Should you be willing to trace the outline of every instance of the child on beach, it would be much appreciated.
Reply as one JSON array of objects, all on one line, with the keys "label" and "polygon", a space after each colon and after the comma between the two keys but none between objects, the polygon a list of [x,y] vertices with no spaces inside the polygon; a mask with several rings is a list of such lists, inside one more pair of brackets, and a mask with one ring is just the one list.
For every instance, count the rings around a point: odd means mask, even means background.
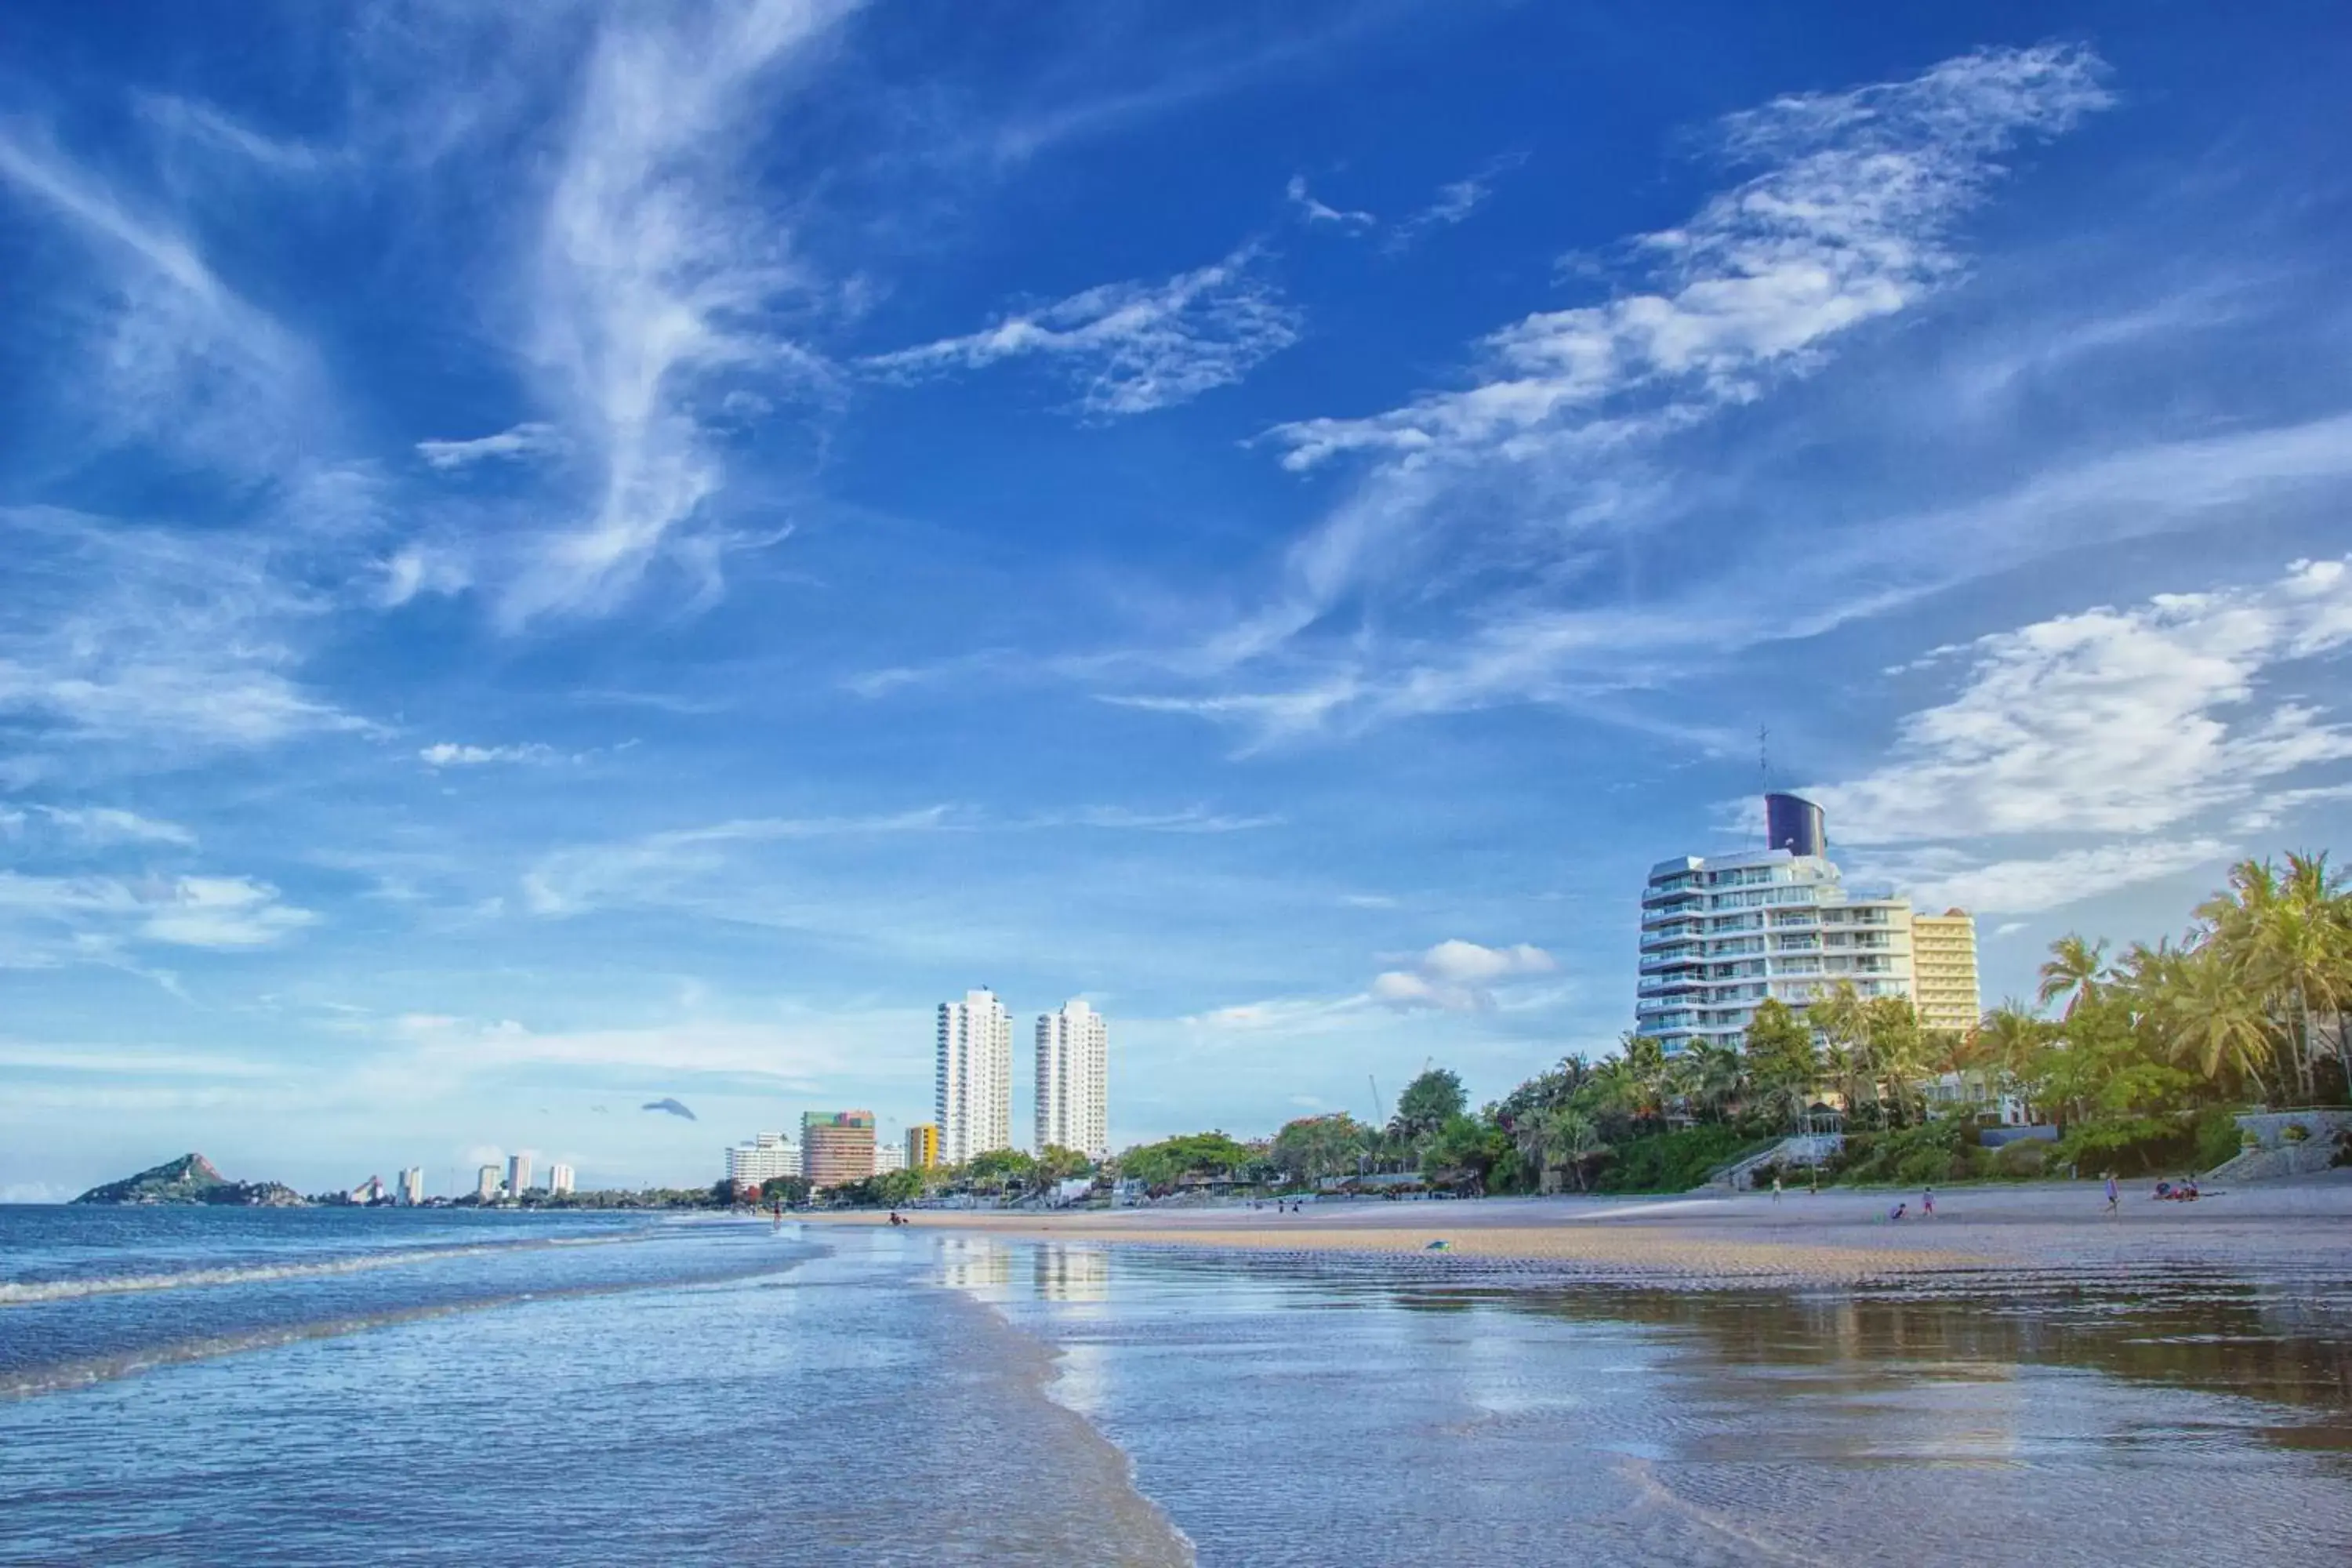
[{"label": "child on beach", "polygon": [[1935,1199],[1932,1186],[1928,1186],[1924,1189],[1922,1208],[1923,1217],[1932,1217],[1935,1213]]},{"label": "child on beach", "polygon": [[1889,1217],[1890,1221],[1899,1222],[1904,1218],[1907,1209],[1907,1202],[1898,1202],[1890,1213]]},{"label": "child on beach", "polygon": [[1776,1204],[1781,1201],[1782,1194],[1782,1179],[1777,1171],[1773,1178],[1771,1190],[1772,1201]]},{"label": "child on beach", "polygon": [[2119,1191],[2115,1175],[2112,1170],[2105,1173],[2105,1191],[2106,1201],[2105,1212],[2110,1215],[2119,1214]]}]

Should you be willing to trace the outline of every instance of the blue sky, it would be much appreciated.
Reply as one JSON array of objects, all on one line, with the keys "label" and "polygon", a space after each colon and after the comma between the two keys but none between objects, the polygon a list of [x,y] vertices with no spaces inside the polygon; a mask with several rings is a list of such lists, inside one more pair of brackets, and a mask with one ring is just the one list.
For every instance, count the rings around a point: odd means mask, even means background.
[{"label": "blue sky", "polygon": [[1777,783],[1818,790],[1848,872],[1979,912],[1990,999],[2026,990],[2042,944],[2074,927],[2122,939],[2171,931],[2233,856],[2343,841],[2352,772],[2343,681],[2352,635],[2352,322],[2341,106],[2352,35],[2327,7],[1643,7],[1468,4],[875,4],[679,6],[18,7],[0,84],[0,1195],[53,1196],[184,1151],[311,1187],[422,1163],[438,1191],[495,1152],[571,1160],[585,1183],[709,1179],[720,1144],[820,1109],[870,1105],[891,1130],[929,1112],[930,1007],[984,983],[1023,1019],[1081,994],[1113,1018],[1113,1141],[1370,1105],[1433,1057],[1485,1097],[1629,1024],[1638,883],[1652,860],[1748,845],[1762,726]]}]

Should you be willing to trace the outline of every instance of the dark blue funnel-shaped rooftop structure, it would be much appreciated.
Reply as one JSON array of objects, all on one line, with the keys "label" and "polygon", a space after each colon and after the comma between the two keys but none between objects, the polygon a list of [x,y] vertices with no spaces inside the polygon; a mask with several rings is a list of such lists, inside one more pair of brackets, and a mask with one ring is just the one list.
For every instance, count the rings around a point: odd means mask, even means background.
[{"label": "dark blue funnel-shaped rooftop structure", "polygon": [[1825,819],[1821,805],[1795,795],[1773,793],[1765,795],[1768,847],[1790,850],[1793,855],[1821,857],[1826,854]]}]

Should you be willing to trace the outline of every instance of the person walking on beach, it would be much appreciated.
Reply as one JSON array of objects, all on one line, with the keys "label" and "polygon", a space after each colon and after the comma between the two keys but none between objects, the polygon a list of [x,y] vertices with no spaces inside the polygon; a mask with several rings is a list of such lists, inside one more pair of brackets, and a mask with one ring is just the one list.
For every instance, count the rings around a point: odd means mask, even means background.
[{"label": "person walking on beach", "polygon": [[2105,1176],[2105,1213],[2111,1215],[2119,1214],[2119,1191],[2114,1172],[2110,1170]]},{"label": "person walking on beach", "polygon": [[1935,1198],[1932,1185],[1923,1188],[1922,1212],[1923,1217],[1933,1217],[1935,1214]]},{"label": "person walking on beach", "polygon": [[1782,1179],[1780,1173],[1776,1171],[1773,1178],[1771,1191],[1772,1200],[1776,1205],[1781,1201],[1783,1187]]}]

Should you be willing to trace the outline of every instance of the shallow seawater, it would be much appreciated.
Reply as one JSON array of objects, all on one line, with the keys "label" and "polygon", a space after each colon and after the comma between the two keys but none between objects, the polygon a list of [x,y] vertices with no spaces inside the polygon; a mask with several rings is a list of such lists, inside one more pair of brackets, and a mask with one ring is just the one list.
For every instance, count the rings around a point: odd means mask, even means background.
[{"label": "shallow seawater", "polygon": [[1391,1263],[1249,1260],[956,1236],[585,1215],[0,1210],[0,1563],[1376,1563],[1444,1561],[1692,1563],[2352,1563],[2352,1296],[2328,1271],[2254,1283],[2215,1273],[1971,1276],[1915,1289],[1683,1292],[1506,1286],[1468,1268],[1400,1280]]},{"label": "shallow seawater", "polygon": [[[0,1358],[24,1393],[0,1402],[0,1563],[536,1563],[1186,1562],[1185,1543],[1129,1486],[1124,1457],[1044,1391],[1051,1359],[988,1309],[936,1283],[936,1264],[916,1251],[853,1246],[834,1256],[788,1226],[517,1217],[467,1236],[463,1255],[435,1255],[392,1213],[354,1214],[288,1242],[282,1222],[184,1214],[177,1226],[216,1225],[252,1273],[223,1282],[194,1244],[181,1264],[215,1279],[162,1287],[151,1237],[131,1268],[84,1258],[79,1278],[147,1280],[142,1289],[0,1305]],[[29,1269],[0,1209],[0,1276],[57,1278],[54,1257]],[[397,1251],[415,1260],[348,1270],[341,1264]]]}]

